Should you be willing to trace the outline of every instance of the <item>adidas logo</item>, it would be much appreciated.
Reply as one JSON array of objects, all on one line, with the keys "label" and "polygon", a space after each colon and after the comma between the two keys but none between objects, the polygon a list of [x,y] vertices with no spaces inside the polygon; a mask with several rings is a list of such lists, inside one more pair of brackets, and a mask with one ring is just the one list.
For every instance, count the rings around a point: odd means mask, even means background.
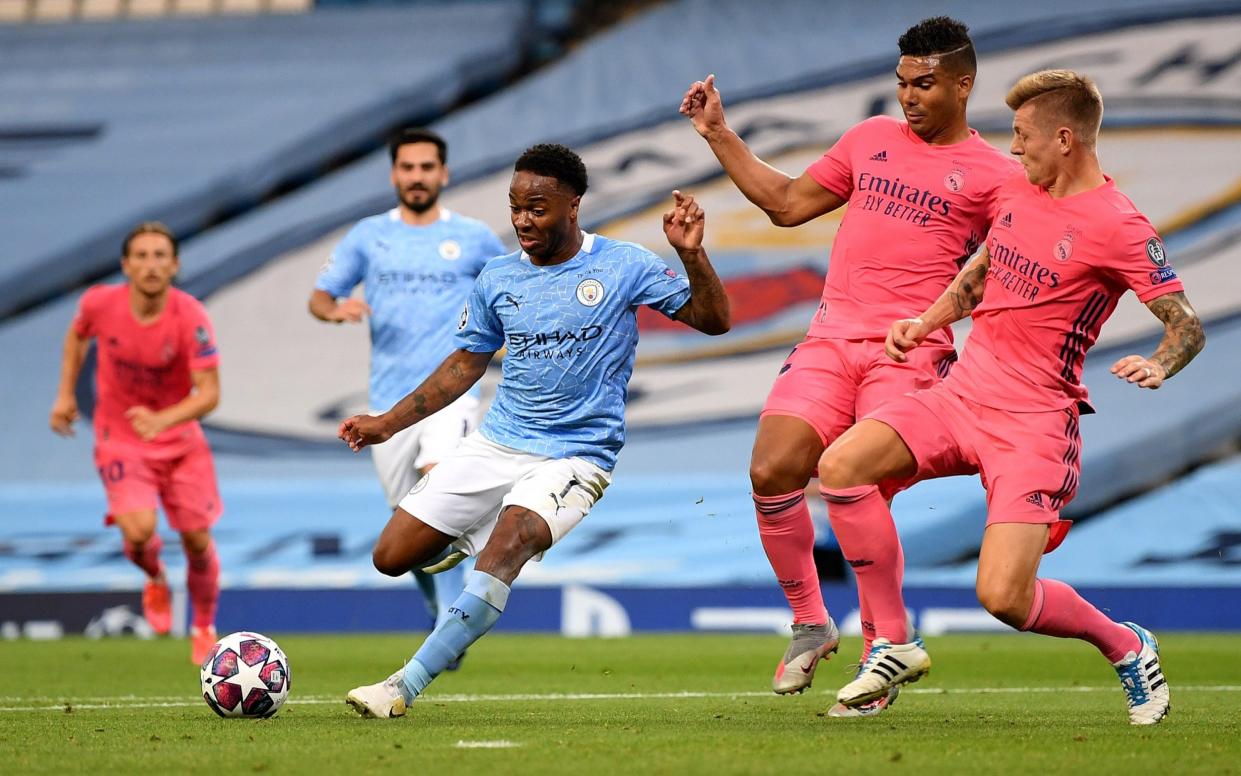
[{"label": "adidas logo", "polygon": [[886,162],[887,158],[886,149],[871,156],[869,160],[875,161]]},{"label": "adidas logo", "polygon": [[1012,213],[1008,212],[1000,219],[999,224],[1002,227],[1010,228],[1012,225]]},{"label": "adidas logo", "polygon": [[1027,503],[1033,504],[1041,509],[1045,507],[1041,492],[1034,492],[1025,499]]}]

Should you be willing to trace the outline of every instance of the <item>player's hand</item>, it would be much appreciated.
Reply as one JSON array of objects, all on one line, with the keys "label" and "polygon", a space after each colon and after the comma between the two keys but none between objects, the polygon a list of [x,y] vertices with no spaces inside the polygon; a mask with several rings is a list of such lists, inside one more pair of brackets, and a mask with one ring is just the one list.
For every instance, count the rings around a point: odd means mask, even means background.
[{"label": "player's hand", "polygon": [[726,125],[720,93],[715,87],[714,74],[701,81],[697,81],[692,84],[684,95],[679,111],[690,119],[696,131],[703,137],[708,137],[725,129]]},{"label": "player's hand", "polygon": [[353,298],[346,298],[338,303],[327,315],[328,320],[336,323],[349,322],[353,323],[360,322],[371,312],[369,307],[363,299]]},{"label": "player's hand", "polygon": [[1158,389],[1167,377],[1166,370],[1162,365],[1139,355],[1129,355],[1118,360],[1109,370],[1117,377],[1131,383],[1135,383],[1141,388]]},{"label": "player's hand", "polygon": [[367,446],[383,443],[391,438],[392,434],[382,416],[356,415],[344,420],[341,424],[338,431],[338,437],[342,440],[356,453]]},{"label": "player's hand", "polygon": [[130,422],[132,427],[141,439],[145,441],[152,441],[169,426],[160,413],[143,406],[135,406],[126,410],[125,416]]},{"label": "player's hand", "polygon": [[663,227],[670,245],[679,252],[684,251],[696,251],[701,247],[705,228],[705,213],[691,195],[684,195],[679,191],[673,191],[674,203],[672,208],[663,215]]},{"label": "player's hand", "polygon": [[902,363],[906,362],[908,358],[907,353],[919,345],[925,338],[929,332],[925,331],[924,322],[919,318],[896,320],[891,326],[885,341],[885,352],[893,360]]},{"label": "player's hand", "polygon": [[78,409],[75,396],[58,396],[51,410],[49,424],[52,430],[59,435],[67,437],[74,437],[74,431],[72,425],[78,418]]}]

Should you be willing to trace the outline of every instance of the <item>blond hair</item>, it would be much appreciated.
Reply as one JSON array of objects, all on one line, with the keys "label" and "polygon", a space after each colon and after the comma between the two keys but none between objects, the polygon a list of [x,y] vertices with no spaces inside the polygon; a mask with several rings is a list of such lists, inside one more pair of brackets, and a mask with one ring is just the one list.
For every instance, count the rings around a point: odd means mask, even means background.
[{"label": "blond hair", "polygon": [[1103,113],[1103,101],[1098,87],[1090,77],[1068,70],[1044,70],[1024,76],[1010,89],[1006,97],[1006,103],[1014,111],[1033,101],[1038,108],[1040,116],[1039,123],[1055,122],[1057,126],[1067,126],[1075,132],[1083,144],[1092,146],[1096,143]]},{"label": "blond hair", "polygon": [[140,235],[151,233],[165,236],[171,243],[173,256],[177,256],[179,249],[178,240],[168,226],[158,221],[147,221],[139,224],[132,229],[124,239],[122,249],[122,256],[128,256],[132,240]]}]

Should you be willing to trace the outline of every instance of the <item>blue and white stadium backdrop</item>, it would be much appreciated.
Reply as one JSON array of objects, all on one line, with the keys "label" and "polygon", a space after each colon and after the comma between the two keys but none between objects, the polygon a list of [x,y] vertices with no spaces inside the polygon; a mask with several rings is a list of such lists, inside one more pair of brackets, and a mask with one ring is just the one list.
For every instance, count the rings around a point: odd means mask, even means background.
[{"label": "blue and white stadium backdrop", "polygon": [[[1052,65],[1083,69],[1098,80],[1109,111],[1101,149],[1105,168],[1163,232],[1174,264],[1209,328],[1205,355],[1157,394],[1112,382],[1105,370],[1118,354],[1149,351],[1160,332],[1158,322],[1130,295],[1108,323],[1084,373],[1100,413],[1084,420],[1085,454],[1081,494],[1069,513],[1080,521],[1063,547],[1045,559],[1042,574],[1072,582],[1109,612],[1160,629],[1241,629],[1241,518],[1234,502],[1241,480],[1241,458],[1228,456],[1241,434],[1241,387],[1234,368],[1241,350],[1241,186],[1236,160],[1241,137],[1241,6],[1217,5],[1164,11],[1026,26],[1022,35],[974,24],[982,54],[970,119],[993,143],[1006,148],[1009,117],[1002,94],[1020,74]],[[591,230],[666,251],[658,217],[673,187],[694,192],[708,211],[708,247],[734,298],[735,331],[710,340],[646,314],[629,409],[631,437],[606,498],[572,535],[523,575],[499,628],[616,636],[642,630],[781,630],[790,618],[758,542],[749,495],[747,461],[757,412],[780,363],[815,309],[839,213],[793,230],[776,229],[738,194],[687,123],[662,109],[643,122],[617,120],[577,144],[592,174],[583,214]],[[350,457],[332,442],[338,418],[364,408],[367,342],[363,327],[321,327],[307,318],[303,304],[316,271],[347,226],[338,215],[340,228],[243,261],[249,268],[224,285],[189,271],[186,286],[207,298],[224,358],[225,401],[210,421],[227,511],[217,528],[224,584],[219,627],[283,631],[400,630],[428,625],[410,581],[383,578],[370,566],[370,550],[387,514],[366,456]],[[117,533],[100,528],[105,502],[89,468],[89,431],[67,443],[17,419],[32,447],[4,453],[7,477],[0,485],[0,634],[6,637],[139,631],[138,575],[121,555]],[[731,122],[761,155],[785,171],[801,171],[850,125],[877,112],[893,112],[890,40],[884,38],[845,79],[808,72],[734,97],[721,80]],[[910,605],[924,633],[999,628],[974,602],[972,560],[986,515],[976,477],[920,484],[894,504],[907,555]],[[500,235],[510,237],[505,205],[509,168],[498,163],[460,180],[445,196],[448,207],[487,220]],[[41,336],[53,354],[73,306],[67,301],[0,328],[0,346]],[[341,202],[383,202],[383,159],[369,162],[368,189],[341,193]],[[856,594],[845,582],[824,587],[829,606],[856,628]],[[556,89],[567,61],[521,86],[551,104],[566,104]],[[44,418],[52,381],[13,391],[12,403]],[[585,48],[640,43],[641,21]],[[184,569],[174,535],[165,536],[173,579]],[[818,499],[812,499],[822,546],[833,546]],[[176,595],[178,627],[184,628],[185,596]],[[471,121],[488,121],[485,103]],[[191,240],[186,265],[198,260]]]}]

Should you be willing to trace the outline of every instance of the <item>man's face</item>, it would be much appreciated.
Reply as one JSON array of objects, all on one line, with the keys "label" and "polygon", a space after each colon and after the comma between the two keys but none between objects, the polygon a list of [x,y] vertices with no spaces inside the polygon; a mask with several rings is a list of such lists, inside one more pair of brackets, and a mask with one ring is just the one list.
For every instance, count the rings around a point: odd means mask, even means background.
[{"label": "man's face", "polygon": [[511,220],[521,249],[530,256],[541,259],[550,259],[572,239],[577,228],[577,215],[580,198],[555,178],[538,175],[529,171],[518,171],[513,176],[509,192]]},{"label": "man's face", "polygon": [[436,203],[441,190],[448,183],[448,169],[440,160],[437,146],[432,142],[406,143],[398,147],[397,154],[392,166],[391,180],[400,201],[409,210],[420,214],[432,208]]},{"label": "man's face", "polygon": [[1061,151],[1062,145],[1059,139],[1060,131],[1038,114],[1035,102],[1027,102],[1015,112],[1013,122],[1013,138],[1009,150],[1022,163],[1029,181],[1045,188],[1051,185],[1057,177],[1063,158]]},{"label": "man's face", "polygon": [[172,242],[164,235],[157,233],[142,233],[131,239],[128,252],[122,259],[122,271],[132,285],[146,296],[158,296],[168,289],[179,268],[178,258],[173,252]]},{"label": "man's face", "polygon": [[973,76],[950,73],[936,56],[921,57],[901,56],[896,69],[897,83],[897,98],[907,122],[916,135],[924,139],[934,138],[946,127],[958,121],[964,116],[967,99],[973,84]]}]

